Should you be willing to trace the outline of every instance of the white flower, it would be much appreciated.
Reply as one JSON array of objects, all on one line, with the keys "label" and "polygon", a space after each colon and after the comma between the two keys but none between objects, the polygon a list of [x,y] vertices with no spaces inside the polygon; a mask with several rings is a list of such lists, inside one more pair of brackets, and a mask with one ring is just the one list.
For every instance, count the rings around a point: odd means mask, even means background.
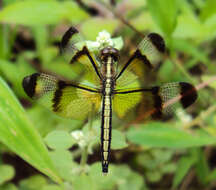
[{"label": "white flower", "polygon": [[97,42],[101,44],[100,45],[101,47],[106,46],[113,46],[113,41],[112,41],[110,33],[109,33],[105,30],[101,31],[103,32],[99,32],[98,37],[96,39]]},{"label": "white flower", "polygon": [[95,39],[98,41],[101,39],[110,39],[111,37],[110,33],[105,30],[102,31],[98,33],[98,37]]},{"label": "white flower", "polygon": [[87,47],[92,51],[98,51],[104,48],[104,47],[111,46],[119,50],[121,49],[123,45],[123,41],[121,37],[113,38],[112,39],[110,33],[105,30],[101,31],[103,32],[99,32],[97,38],[96,36],[96,41],[86,41]]},{"label": "white flower", "polygon": [[71,136],[75,139],[78,145],[82,148],[86,146],[87,145],[84,134],[83,133],[81,130],[77,130],[72,132],[71,131]]},{"label": "white flower", "polygon": [[191,115],[187,114],[186,112],[181,109],[178,109],[176,112],[176,114],[180,120],[184,123],[187,123],[191,121],[192,119]]}]

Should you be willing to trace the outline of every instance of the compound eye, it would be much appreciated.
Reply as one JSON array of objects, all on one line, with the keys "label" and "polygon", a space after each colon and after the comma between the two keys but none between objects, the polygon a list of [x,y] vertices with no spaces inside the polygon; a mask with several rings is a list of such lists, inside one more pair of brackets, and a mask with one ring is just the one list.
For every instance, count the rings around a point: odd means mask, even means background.
[{"label": "compound eye", "polygon": [[114,49],[111,49],[112,54],[116,54],[117,53],[116,49],[112,48]]},{"label": "compound eye", "polygon": [[109,50],[106,48],[104,48],[101,53],[103,55],[105,55],[109,53]]}]

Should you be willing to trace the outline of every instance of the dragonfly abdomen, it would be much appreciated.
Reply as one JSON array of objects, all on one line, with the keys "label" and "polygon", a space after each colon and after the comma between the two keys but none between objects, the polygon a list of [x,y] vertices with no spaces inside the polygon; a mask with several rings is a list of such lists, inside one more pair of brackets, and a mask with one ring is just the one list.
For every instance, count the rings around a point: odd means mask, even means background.
[{"label": "dragonfly abdomen", "polygon": [[102,112],[101,139],[101,143],[102,161],[102,172],[104,173],[108,173],[108,169],[110,152],[111,139],[112,119],[112,92],[114,87],[113,74],[113,61],[112,57],[108,57],[107,62],[103,65],[104,67],[103,71],[104,70],[105,71],[103,74],[104,79],[103,84],[103,97]]},{"label": "dragonfly abdomen", "polygon": [[112,120],[112,103],[111,99],[112,89],[112,81],[109,77],[105,80],[104,85],[103,106],[102,107],[102,121],[101,143],[102,161],[102,172],[104,173],[108,173],[108,169],[110,152],[111,138]]},{"label": "dragonfly abdomen", "polygon": [[101,142],[102,162],[102,172],[104,173],[108,173],[108,168],[110,152],[111,138],[112,119],[111,95],[105,95],[103,98],[102,116],[102,120]]}]

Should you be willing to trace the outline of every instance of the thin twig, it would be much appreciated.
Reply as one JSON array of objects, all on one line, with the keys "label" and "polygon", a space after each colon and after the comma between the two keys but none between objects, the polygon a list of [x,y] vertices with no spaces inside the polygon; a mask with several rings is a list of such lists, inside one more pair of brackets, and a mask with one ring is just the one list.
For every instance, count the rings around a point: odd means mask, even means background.
[{"label": "thin twig", "polygon": [[88,150],[88,146],[85,146],[82,150],[81,159],[80,164],[83,168],[85,166],[87,162]]}]

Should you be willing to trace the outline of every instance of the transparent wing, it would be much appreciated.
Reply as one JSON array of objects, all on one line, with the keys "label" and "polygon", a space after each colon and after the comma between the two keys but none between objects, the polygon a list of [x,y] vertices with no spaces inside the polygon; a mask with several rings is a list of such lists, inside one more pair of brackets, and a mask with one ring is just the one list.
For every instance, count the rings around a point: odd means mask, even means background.
[{"label": "transparent wing", "polygon": [[137,80],[142,81],[144,78],[145,74],[150,72],[162,59],[165,52],[165,44],[163,39],[159,34],[153,33],[151,33],[145,37],[138,46],[137,50],[134,53],[120,71],[116,78],[116,83],[117,85],[122,87],[130,85],[130,86],[139,87],[140,85],[137,81]]},{"label": "transparent wing", "polygon": [[113,100],[113,107],[115,111],[119,117],[124,117],[131,109],[136,107],[136,111],[142,115],[143,119],[150,116],[153,116],[153,118],[161,118],[165,116],[171,115],[174,111],[176,107],[179,103],[183,108],[186,108],[196,101],[197,97],[197,93],[195,88],[191,84],[183,82],[174,82],[172,83],[166,83],[160,87],[158,86],[147,89],[134,88],[132,89],[116,90]]},{"label": "transparent wing", "polygon": [[76,82],[86,82],[90,83],[89,85],[96,87],[96,86],[100,85],[100,80],[101,76],[99,70],[99,64],[96,59],[95,55],[89,51],[84,40],[79,32],[76,28],[72,27],[70,27],[65,33],[62,38],[61,43],[61,53],[65,58],[67,62],[71,65],[72,71],[76,73],[79,77]]},{"label": "transparent wing", "polygon": [[92,107],[94,107],[94,110],[97,111],[99,110],[101,103],[101,98],[100,94],[96,89],[90,88],[86,86],[77,85],[60,80],[50,75],[36,73],[31,75],[24,78],[23,81],[23,87],[28,96],[35,99],[38,99],[39,103],[40,103],[57,114],[63,117],[77,119],[85,119],[88,115],[91,110],[92,112]]}]

